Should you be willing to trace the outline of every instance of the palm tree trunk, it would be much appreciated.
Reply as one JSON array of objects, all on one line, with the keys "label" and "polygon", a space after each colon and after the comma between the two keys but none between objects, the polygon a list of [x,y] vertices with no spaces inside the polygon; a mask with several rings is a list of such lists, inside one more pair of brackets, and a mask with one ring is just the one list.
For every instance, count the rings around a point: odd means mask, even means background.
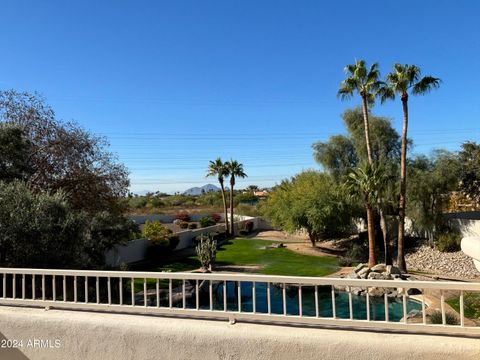
[{"label": "palm tree trunk", "polygon": [[362,105],[364,121],[365,139],[366,140],[367,154],[369,164],[371,165],[373,161],[372,156],[371,146],[369,132],[369,127],[368,108],[366,96],[362,96]]},{"label": "palm tree trunk", "polygon": [[225,225],[226,235],[227,237],[229,234],[229,225],[227,207],[226,197],[225,194],[225,190],[223,182],[220,183],[221,188],[222,200],[223,200],[224,212]]},{"label": "palm tree trunk", "polygon": [[392,259],[390,253],[390,249],[387,230],[387,225],[384,212],[379,201],[380,228],[381,228],[384,245],[384,261],[386,265],[392,265]]},{"label": "palm tree trunk", "polygon": [[234,204],[233,199],[233,191],[234,187],[233,183],[231,183],[230,190],[230,224],[231,230],[230,232],[231,236],[235,236],[234,222],[233,205]]},{"label": "palm tree trunk", "polygon": [[[367,202],[366,206],[367,208],[367,224],[369,244],[369,267],[376,265],[375,252],[375,240],[373,218],[373,209],[371,205]],[[368,161],[371,166],[373,163],[372,152],[371,148],[369,128],[368,105],[366,96],[362,96],[362,105],[364,121],[364,127],[366,144]],[[385,238],[387,237],[386,228],[386,224],[382,210],[380,210],[381,224],[385,222],[385,226],[381,225],[383,237]]]},{"label": "palm tree trunk", "polygon": [[403,114],[404,116],[401,145],[400,184],[399,216],[398,231],[398,244],[397,265],[401,271],[405,272],[407,271],[406,266],[404,250],[405,226],[406,193],[406,163],[407,141],[408,117],[408,95],[404,94],[402,97]]},{"label": "palm tree trunk", "polygon": [[376,263],[375,254],[375,241],[374,228],[373,209],[370,203],[368,201],[366,205],[367,218],[367,222],[368,240],[369,250],[368,265],[369,267],[373,267]]}]

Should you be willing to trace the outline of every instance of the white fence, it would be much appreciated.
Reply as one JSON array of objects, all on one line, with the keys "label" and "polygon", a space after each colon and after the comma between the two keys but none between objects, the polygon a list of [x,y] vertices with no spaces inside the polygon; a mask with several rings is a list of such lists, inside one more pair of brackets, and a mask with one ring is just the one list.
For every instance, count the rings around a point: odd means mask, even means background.
[{"label": "white fence", "polygon": [[[438,282],[422,281],[345,279],[320,277],[269,276],[262,275],[141,272],[26,269],[0,268],[0,278],[1,288],[0,305],[16,305],[131,313],[148,313],[219,319],[228,319],[231,323],[237,320],[326,325],[348,327],[404,330],[418,332],[464,334],[480,336],[480,328],[464,320],[464,298],[467,292],[480,292],[480,283]],[[368,288],[403,288],[400,302],[395,304],[401,307],[401,317],[393,318],[392,300],[386,293],[380,301],[369,296]],[[427,321],[425,291],[436,291],[440,293],[441,324],[432,324]],[[444,296],[446,291],[458,293],[460,310],[459,323],[454,325],[449,325]],[[416,289],[419,294],[415,296],[421,309],[421,315],[416,322],[409,318],[407,307],[413,297],[408,294],[407,289]],[[363,305],[359,307],[358,296],[352,294],[354,288],[367,289]],[[346,288],[345,292],[335,290],[338,286]]]}]

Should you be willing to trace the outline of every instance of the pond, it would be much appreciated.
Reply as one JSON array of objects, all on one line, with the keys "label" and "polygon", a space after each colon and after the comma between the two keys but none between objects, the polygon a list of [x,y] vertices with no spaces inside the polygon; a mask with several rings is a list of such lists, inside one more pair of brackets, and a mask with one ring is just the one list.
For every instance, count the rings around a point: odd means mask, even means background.
[{"label": "pond", "polygon": [[[319,317],[333,317],[331,286],[318,286],[318,293]],[[313,286],[302,286],[302,316],[315,316],[315,295]],[[283,291],[282,284],[271,284],[270,294],[271,310],[272,314],[283,314]],[[335,290],[335,310],[337,318],[349,319],[349,301],[347,292]],[[299,305],[298,286],[286,287],[286,309],[288,315],[299,315]],[[256,313],[268,313],[267,288],[267,283],[255,283],[256,303]],[[252,282],[241,282],[241,312],[253,312]],[[372,320],[385,321],[385,311],[384,298],[370,297],[370,316]],[[367,320],[366,297],[352,294],[352,300],[353,318]],[[388,309],[389,321],[398,322],[403,318],[403,308],[402,299],[390,298],[388,302]],[[227,307],[229,311],[238,311],[238,291],[236,282],[231,281],[227,283]],[[213,310],[223,310],[223,282],[213,282]],[[208,309],[210,305],[207,285],[199,292],[200,309]],[[421,303],[413,300],[407,300],[407,313],[413,310],[421,310]],[[187,299],[186,307],[195,308],[195,295]],[[180,307],[182,302],[176,302],[174,306]]]}]

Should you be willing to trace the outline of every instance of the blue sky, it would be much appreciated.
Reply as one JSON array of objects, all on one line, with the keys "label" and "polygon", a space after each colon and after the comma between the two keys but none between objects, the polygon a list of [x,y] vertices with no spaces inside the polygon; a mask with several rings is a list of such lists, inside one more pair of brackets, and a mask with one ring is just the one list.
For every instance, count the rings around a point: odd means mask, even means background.
[{"label": "blue sky", "polygon": [[[384,75],[394,62],[418,64],[425,73],[440,77],[443,81],[441,88],[427,96],[411,99],[410,135],[416,145],[413,151],[426,153],[441,146],[455,151],[463,140],[479,141],[480,90],[480,21],[480,1],[294,1],[228,0],[206,1],[39,1],[3,0],[0,15],[0,87],[40,92],[63,119],[76,121],[89,130],[107,136],[113,150],[131,171],[132,191],[157,190],[171,192],[205,184],[204,173],[209,160],[219,156],[225,159],[234,158],[243,163],[250,178],[239,182],[240,187],[250,184],[269,186],[306,168],[318,168],[312,158],[311,143],[343,131],[340,115],[345,108],[359,105],[358,97],[347,103],[336,99],[337,86],[343,77],[343,67],[357,58],[379,62]],[[397,102],[373,108],[374,113],[390,117],[395,128],[401,130],[401,105]]]}]

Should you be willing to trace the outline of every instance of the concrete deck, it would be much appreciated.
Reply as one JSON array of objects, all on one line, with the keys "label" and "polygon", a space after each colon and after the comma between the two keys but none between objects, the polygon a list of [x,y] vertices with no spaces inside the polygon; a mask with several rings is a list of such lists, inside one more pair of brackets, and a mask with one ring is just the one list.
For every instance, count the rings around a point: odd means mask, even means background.
[{"label": "concrete deck", "polygon": [[[395,359],[480,359],[480,339],[473,338],[373,332],[241,323],[230,325],[225,321],[215,321],[149,316],[99,313],[7,307],[1,306],[0,311],[0,359],[14,360],[19,359],[99,359],[103,360],[116,359],[256,359],[350,359],[354,360]],[[5,349],[6,340],[23,341],[22,347],[14,349]]]}]

